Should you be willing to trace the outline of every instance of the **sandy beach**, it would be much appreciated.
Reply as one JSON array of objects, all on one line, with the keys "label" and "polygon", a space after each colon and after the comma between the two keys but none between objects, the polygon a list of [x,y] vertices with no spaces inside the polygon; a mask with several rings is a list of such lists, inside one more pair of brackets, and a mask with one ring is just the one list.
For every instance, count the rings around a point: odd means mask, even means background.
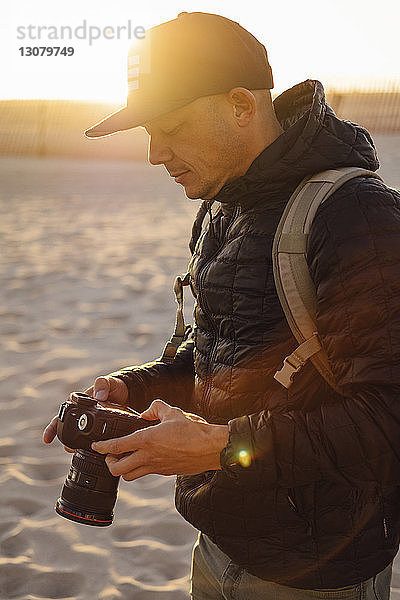
[{"label": "sandy beach", "polygon": [[[184,271],[189,257],[188,243],[193,217],[199,205],[186,199],[181,189],[162,170],[142,163],[94,161],[59,158],[1,157],[0,162],[0,317],[1,346],[0,351],[0,600],[119,600],[188,600],[190,555],[196,532],[175,510],[173,500],[174,477],[148,476],[132,483],[121,482],[113,526],[104,529],[79,525],[58,517],[53,508],[70,465],[71,456],[57,442],[47,447],[41,442],[41,431],[71,391],[87,388],[96,377],[127,365],[139,364],[159,356],[173,328],[175,305],[172,290],[175,275]],[[389,185],[400,188],[400,135],[373,135],[382,166],[380,172]],[[396,560],[392,599],[400,599],[400,560]],[[192,298],[186,297],[187,320],[191,320]]]}]

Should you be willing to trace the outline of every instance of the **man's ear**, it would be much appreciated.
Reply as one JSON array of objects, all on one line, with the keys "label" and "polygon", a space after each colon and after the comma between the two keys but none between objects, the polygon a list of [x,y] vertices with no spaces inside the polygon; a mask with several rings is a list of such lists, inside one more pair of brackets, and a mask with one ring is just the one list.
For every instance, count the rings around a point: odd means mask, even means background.
[{"label": "man's ear", "polygon": [[245,88],[238,87],[232,89],[228,92],[227,99],[231,106],[233,117],[239,127],[244,127],[249,125],[256,112],[256,99],[252,92]]}]

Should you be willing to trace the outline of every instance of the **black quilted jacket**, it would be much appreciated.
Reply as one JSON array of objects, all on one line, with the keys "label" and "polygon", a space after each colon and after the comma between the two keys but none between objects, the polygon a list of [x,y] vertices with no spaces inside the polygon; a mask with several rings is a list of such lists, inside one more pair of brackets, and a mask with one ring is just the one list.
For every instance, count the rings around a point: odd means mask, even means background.
[{"label": "black quilted jacket", "polygon": [[[317,328],[343,396],[333,391],[310,363],[298,375],[288,391],[272,378],[284,359],[296,346],[278,300],[272,273],[271,250],[274,233],[288,198],[303,176],[329,168],[352,165],[374,170],[379,166],[371,137],[364,128],[338,118],[326,103],[321,83],[310,79],[281,94],[273,104],[285,132],[258,156],[244,176],[224,186],[216,198],[223,206],[204,234],[198,236],[205,205],[199,211],[192,238],[191,287],[196,298],[194,338],[184,344],[172,366],[156,362],[119,371],[118,375],[128,384],[131,404],[143,410],[155,396],[201,415],[213,423],[229,423],[230,437],[222,470],[177,478],[176,504],[183,517],[209,536],[233,561],[260,578],[299,588],[331,588],[354,584],[379,572],[392,560],[398,548],[400,509],[400,194],[376,180],[359,177],[345,184],[319,208],[310,234],[308,260],[317,295]],[[234,464],[240,450],[246,450],[253,459],[249,467]]]}]

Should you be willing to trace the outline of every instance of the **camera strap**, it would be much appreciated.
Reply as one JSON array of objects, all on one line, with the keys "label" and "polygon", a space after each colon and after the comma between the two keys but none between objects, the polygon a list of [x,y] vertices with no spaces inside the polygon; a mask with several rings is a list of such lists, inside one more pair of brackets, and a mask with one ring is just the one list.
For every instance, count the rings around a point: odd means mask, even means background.
[{"label": "camera strap", "polygon": [[176,277],[174,288],[175,298],[178,306],[177,307],[175,329],[171,338],[166,344],[162,355],[159,360],[170,365],[174,360],[175,356],[179,347],[188,337],[192,330],[191,326],[185,324],[183,308],[184,306],[183,287],[189,285],[190,277],[188,271],[184,276],[180,277],[181,276]]}]

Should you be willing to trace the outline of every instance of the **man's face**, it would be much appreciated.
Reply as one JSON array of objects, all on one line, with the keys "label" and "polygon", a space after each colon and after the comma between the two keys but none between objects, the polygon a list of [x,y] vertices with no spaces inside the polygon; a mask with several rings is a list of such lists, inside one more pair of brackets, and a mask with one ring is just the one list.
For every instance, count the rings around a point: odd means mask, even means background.
[{"label": "man's face", "polygon": [[163,164],[175,181],[183,186],[188,198],[212,199],[225,183],[243,174],[246,170],[243,166],[246,156],[246,146],[240,137],[231,114],[231,107],[223,95],[200,98],[181,108],[149,122],[144,125],[149,135],[148,159],[151,164],[158,165]]}]

